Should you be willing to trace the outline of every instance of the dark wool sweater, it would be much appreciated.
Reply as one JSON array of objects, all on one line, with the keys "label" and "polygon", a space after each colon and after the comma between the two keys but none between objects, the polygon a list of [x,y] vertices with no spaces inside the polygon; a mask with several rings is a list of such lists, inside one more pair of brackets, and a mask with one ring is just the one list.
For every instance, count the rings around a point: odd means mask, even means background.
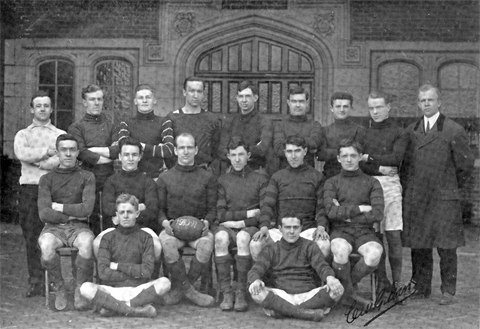
[{"label": "dark wool sweater", "polygon": [[254,209],[260,209],[263,205],[268,179],[265,175],[253,171],[247,166],[241,171],[232,171],[221,176],[218,181],[217,217],[220,223],[228,221],[239,221],[244,220],[246,226],[258,226],[259,222],[259,217],[247,218],[247,210]]},{"label": "dark wool sweater", "polygon": [[314,154],[310,152],[316,150],[322,145],[322,139],[321,126],[319,122],[308,119],[307,115],[299,116],[295,116],[289,115],[276,124],[274,126],[274,140],[273,145],[275,154],[280,158],[280,168],[286,168],[288,165],[284,152],[285,148],[285,142],[286,138],[292,135],[297,135],[305,138],[309,152],[307,154],[304,159],[305,163],[312,167],[315,167]]},{"label": "dark wool sweater", "polygon": [[147,173],[149,177],[154,178],[158,177],[160,170],[164,164],[164,159],[172,157],[174,150],[174,142],[172,124],[171,120],[155,115],[153,111],[145,114],[137,111],[136,116],[125,120],[120,123],[118,134],[118,141],[127,137],[131,137],[145,144],[142,157],[138,165],[139,171]]},{"label": "dark wool sweater", "polygon": [[193,216],[199,219],[204,219],[208,221],[211,228],[216,216],[216,209],[217,193],[216,180],[211,171],[202,168],[197,166],[182,166],[178,164],[176,166],[160,175],[157,181],[158,197],[160,203],[159,216],[159,225],[165,220],[175,219],[182,216]]},{"label": "dark wool sweater", "polygon": [[104,187],[102,196],[105,227],[111,227],[111,217],[116,216],[116,198],[123,193],[127,193],[136,196],[140,203],[145,204],[146,209],[140,212],[136,222],[141,227],[148,227],[159,233],[159,228],[157,221],[159,204],[158,199],[157,188],[154,180],[138,170],[132,171],[127,171],[121,170],[121,171],[107,178]]},{"label": "dark wool sweater", "polygon": [[[342,169],[341,173],[327,180],[324,185],[323,194],[324,208],[319,212],[318,219],[319,224],[325,227],[330,223],[332,230],[345,227],[364,228],[372,228],[374,222],[379,222],[383,220],[384,210],[384,198],[382,188],[378,180],[365,174],[359,168],[355,171],[346,171]],[[360,212],[359,205],[368,205],[372,206],[372,211],[365,213]],[[340,206],[334,204],[333,199],[337,200]],[[345,222],[348,218],[352,222]]]},{"label": "dark wool sweater", "polygon": [[248,162],[250,167],[254,170],[258,169],[261,166],[266,167],[268,151],[272,149],[273,129],[271,120],[254,109],[252,111],[246,114],[240,113],[234,116],[229,128],[224,130],[224,136],[222,136],[222,141],[220,153],[222,159],[228,161],[227,156],[226,158],[228,144],[232,136],[241,136],[250,149],[251,157]]},{"label": "dark wool sweater", "polygon": [[[116,229],[107,233],[102,237],[99,248],[97,261],[99,276],[102,281],[102,284],[115,287],[134,287],[149,281],[153,272],[154,266],[154,253],[153,240],[151,235],[141,230],[138,225],[127,228],[119,225]],[[117,271],[110,269],[110,262],[118,263]]]},{"label": "dark wool sweater", "polygon": [[372,120],[370,122],[370,126],[366,133],[363,153],[369,155],[367,162],[360,162],[361,170],[367,174],[374,176],[378,176],[382,175],[378,170],[380,166],[394,166],[399,167],[403,158],[408,142],[403,129],[399,127],[389,118],[388,118],[383,121],[378,123]]},{"label": "dark wool sweater", "polygon": [[336,120],[329,126],[322,127],[322,139],[323,145],[318,150],[316,154],[319,161],[325,161],[323,172],[325,179],[332,177],[339,174],[341,170],[341,165],[337,160],[338,151],[337,150],[340,141],[344,139],[353,139],[363,145],[366,132],[366,128],[362,126],[358,125],[351,121],[352,120],[348,118],[344,120]]},{"label": "dark wool sweater", "polygon": [[289,243],[282,239],[273,244],[267,244],[260,254],[258,259],[254,264],[248,274],[248,279],[249,285],[258,279],[262,280],[268,273],[269,280],[266,284],[285,291],[290,294],[297,294],[307,292],[321,286],[321,281],[325,282],[328,276],[335,276],[332,269],[325,260],[323,255],[318,247],[314,242],[300,237],[295,243]]},{"label": "dark wool sweater", "polygon": [[[72,168],[57,168],[41,177],[39,183],[38,205],[39,211],[39,216],[42,222],[55,224],[56,223],[66,223],[70,217],[74,217],[83,219],[91,215],[95,200],[95,178],[92,173],[76,166]],[[52,202],[63,204],[63,213],[59,212],[52,209]]]},{"label": "dark wool sweater", "polygon": [[78,160],[82,162],[81,168],[93,172],[97,178],[97,176],[102,176],[107,177],[113,173],[113,162],[105,164],[97,164],[100,157],[99,155],[87,149],[91,147],[108,147],[110,151],[110,159],[117,159],[119,152],[117,146],[111,146],[114,139],[114,131],[112,122],[103,114],[96,116],[86,113],[84,117],[78,121],[73,123],[68,129],[68,133],[73,135],[77,139],[79,150]]},{"label": "dark wool sweater", "polygon": [[275,227],[280,224],[280,220],[284,215],[292,212],[296,214],[298,218],[302,220],[303,224],[303,230],[316,227],[315,219],[315,215],[320,206],[321,185],[322,177],[321,173],[306,164],[303,164],[296,168],[290,166],[275,173],[271,178],[267,188],[264,204],[261,210],[260,227],[269,227],[273,219],[276,222]]},{"label": "dark wool sweater", "polygon": [[[186,114],[180,109],[168,114],[167,118],[172,121],[172,125],[174,137],[178,136],[183,133],[189,133],[194,136],[198,149],[198,153],[195,157],[195,163],[198,164],[211,163],[218,155],[218,148],[220,137],[221,126],[220,121],[215,114],[205,111],[202,109],[200,113],[192,114]],[[171,163],[175,163],[175,159],[172,158]]]}]

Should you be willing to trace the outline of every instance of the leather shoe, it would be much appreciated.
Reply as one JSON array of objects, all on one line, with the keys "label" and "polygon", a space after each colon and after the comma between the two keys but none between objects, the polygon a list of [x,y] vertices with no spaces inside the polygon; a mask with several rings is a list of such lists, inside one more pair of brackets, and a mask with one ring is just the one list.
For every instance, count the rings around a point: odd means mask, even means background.
[{"label": "leather shoe", "polygon": [[444,293],[443,292],[442,297],[439,303],[441,305],[450,305],[455,303],[455,300],[454,295],[452,295],[448,293]]},{"label": "leather shoe", "polygon": [[45,288],[44,284],[38,283],[34,283],[36,284],[30,284],[30,285],[26,293],[25,292],[25,297],[29,297],[28,298],[36,296],[45,296]]},{"label": "leather shoe", "polygon": [[410,299],[427,299],[431,296],[430,295],[421,291],[416,291],[416,292],[412,294],[409,298]]}]

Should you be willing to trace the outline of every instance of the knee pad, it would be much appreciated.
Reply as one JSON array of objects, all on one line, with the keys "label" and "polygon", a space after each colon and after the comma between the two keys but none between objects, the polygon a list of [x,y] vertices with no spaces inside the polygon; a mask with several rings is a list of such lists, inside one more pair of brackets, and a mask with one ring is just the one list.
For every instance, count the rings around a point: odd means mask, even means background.
[{"label": "knee pad", "polygon": [[202,238],[201,238],[197,245],[196,253],[196,257],[199,262],[201,263],[205,263],[209,261],[213,250],[213,244],[210,238],[206,237]]}]

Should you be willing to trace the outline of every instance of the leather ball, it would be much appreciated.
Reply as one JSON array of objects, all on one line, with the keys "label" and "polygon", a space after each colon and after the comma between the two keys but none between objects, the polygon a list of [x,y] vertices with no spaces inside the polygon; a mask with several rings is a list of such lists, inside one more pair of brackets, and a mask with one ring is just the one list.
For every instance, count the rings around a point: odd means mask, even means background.
[{"label": "leather ball", "polygon": [[174,220],[171,225],[175,237],[181,240],[189,242],[194,241],[201,237],[204,226],[203,222],[197,218],[192,216],[183,216]]}]

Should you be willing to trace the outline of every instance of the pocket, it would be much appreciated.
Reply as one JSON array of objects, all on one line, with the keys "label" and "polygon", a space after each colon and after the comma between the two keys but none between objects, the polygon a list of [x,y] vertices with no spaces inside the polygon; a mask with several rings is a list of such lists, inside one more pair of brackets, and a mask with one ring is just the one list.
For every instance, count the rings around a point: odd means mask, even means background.
[{"label": "pocket", "polygon": [[460,200],[461,198],[460,194],[458,189],[453,189],[449,190],[440,190],[440,194],[442,200]]}]

